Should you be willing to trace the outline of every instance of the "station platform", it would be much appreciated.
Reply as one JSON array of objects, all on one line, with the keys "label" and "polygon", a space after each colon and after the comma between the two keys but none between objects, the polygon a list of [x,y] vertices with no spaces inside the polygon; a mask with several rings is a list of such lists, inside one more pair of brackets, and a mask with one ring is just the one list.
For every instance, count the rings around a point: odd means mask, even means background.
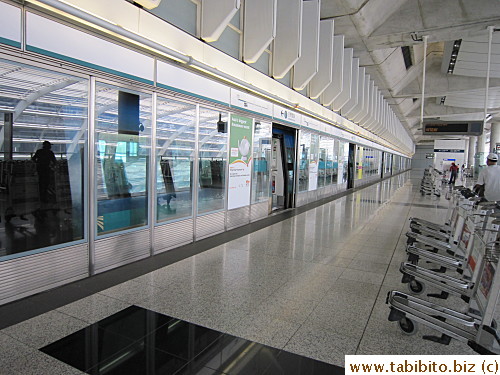
[{"label": "station platform", "polygon": [[[477,354],[465,344],[453,341],[447,346],[421,339],[423,334],[434,334],[423,326],[415,336],[405,336],[394,322],[388,321],[389,309],[385,302],[388,290],[407,290],[401,282],[400,263],[405,258],[406,232],[410,215],[442,223],[449,203],[444,196],[422,196],[419,191],[421,172],[405,172],[338,198],[283,212],[266,219],[166,253],[0,307],[0,374],[7,374],[168,374],[323,374],[343,373],[345,354]],[[463,302],[451,297],[443,303],[457,306]]]}]

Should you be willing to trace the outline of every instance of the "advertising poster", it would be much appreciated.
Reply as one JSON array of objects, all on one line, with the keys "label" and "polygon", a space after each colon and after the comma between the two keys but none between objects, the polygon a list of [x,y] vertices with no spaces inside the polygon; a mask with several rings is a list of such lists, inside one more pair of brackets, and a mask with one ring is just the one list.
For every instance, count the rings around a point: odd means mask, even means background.
[{"label": "advertising poster", "polygon": [[482,292],[486,299],[488,298],[491,287],[492,286],[495,273],[495,270],[493,266],[490,262],[486,262],[485,265],[483,273],[481,277],[480,285],[479,288],[481,292]]},{"label": "advertising poster", "polygon": [[318,165],[317,161],[313,160],[312,159],[309,163],[309,187],[309,191],[315,190],[317,189],[318,175]]},{"label": "advertising poster", "polygon": [[228,204],[228,209],[233,209],[250,205],[251,187],[252,149],[253,119],[236,115],[231,115],[230,130],[230,146],[229,169]]}]

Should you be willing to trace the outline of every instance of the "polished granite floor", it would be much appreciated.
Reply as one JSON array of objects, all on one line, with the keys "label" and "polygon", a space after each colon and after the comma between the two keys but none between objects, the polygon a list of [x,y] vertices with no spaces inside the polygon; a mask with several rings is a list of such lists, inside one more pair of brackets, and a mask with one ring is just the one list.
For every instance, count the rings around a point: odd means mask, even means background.
[{"label": "polished granite floor", "polygon": [[[80,374],[82,368],[91,369],[86,364],[78,370],[43,352],[57,341],[75,333],[83,337],[99,330],[98,322],[134,306],[229,335],[263,345],[270,352],[272,347],[283,355],[290,353],[342,367],[345,354],[475,354],[467,345],[456,341],[447,346],[423,340],[420,336],[434,332],[422,327],[416,336],[404,336],[394,323],[387,320],[388,308],[384,301],[389,290],[404,290],[398,265],[404,258],[408,217],[415,216],[438,222],[445,217],[447,202],[443,197],[421,196],[418,185],[422,176],[405,173],[307,210],[297,210],[296,214],[285,213],[282,220],[236,238],[222,237],[228,239],[200,253],[150,271],[140,272],[141,263],[130,266],[136,271],[133,277],[120,279],[119,283],[107,283],[84,290],[88,284],[74,284],[47,298],[42,294],[26,301],[28,308],[54,307],[30,319],[8,326],[0,331],[0,374]],[[462,300],[451,298],[444,302],[449,306],[463,308]],[[9,311],[22,313],[22,307],[17,306]],[[114,272],[119,275],[128,271],[124,268]],[[139,362],[148,361],[144,352]],[[90,365],[99,366],[94,357]],[[160,349],[160,356],[170,352]],[[80,296],[76,301],[69,294]]]}]

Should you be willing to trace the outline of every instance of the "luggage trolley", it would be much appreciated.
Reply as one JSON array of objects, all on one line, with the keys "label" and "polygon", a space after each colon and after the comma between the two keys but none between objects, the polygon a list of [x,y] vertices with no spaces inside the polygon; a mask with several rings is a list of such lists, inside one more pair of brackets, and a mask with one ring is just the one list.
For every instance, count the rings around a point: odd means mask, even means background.
[{"label": "luggage trolley", "polygon": [[[480,264],[476,264],[479,269],[478,277],[473,290],[468,312],[464,313],[397,291],[388,292],[386,302],[390,307],[389,321],[397,321],[402,332],[408,335],[415,334],[417,330],[418,324],[422,324],[441,333],[441,336],[423,336],[424,339],[447,345],[453,338],[466,343],[479,354],[500,354],[500,341],[493,318],[500,290],[500,271],[497,273],[499,252],[497,243],[487,247],[483,239],[479,235],[475,239],[475,250],[483,254]],[[474,311],[473,301],[477,307],[477,314],[473,315],[469,312]]]},{"label": "luggage trolley", "polygon": [[[427,258],[431,255],[431,260],[438,260],[442,256],[439,252],[448,254],[442,262],[449,264],[449,255],[463,261],[467,246],[467,244],[463,242],[469,239],[475,228],[484,228],[487,217],[494,212],[489,203],[488,206],[481,204],[477,205],[475,212],[470,213],[474,206],[468,204],[459,207],[457,216],[455,217],[454,232],[453,238],[448,241],[440,240],[430,236],[413,232],[407,232],[407,251],[410,261],[415,264],[421,256]],[[472,203],[468,200],[467,203]]]},{"label": "luggage trolley", "polygon": [[456,233],[460,228],[461,223],[457,222],[460,203],[465,199],[462,195],[464,191],[463,189],[454,189],[447,212],[445,222],[444,224],[439,224],[413,217],[410,218],[410,230],[415,233],[425,235],[442,241],[449,242],[452,236],[456,241]]},{"label": "luggage trolley", "polygon": [[[415,294],[421,294],[425,289],[426,283],[440,290],[441,294],[428,294],[428,296],[446,299],[450,293],[460,296],[467,304],[472,296],[473,288],[477,280],[479,270],[475,265],[481,263],[482,253],[476,250],[471,239],[468,243],[467,250],[463,260],[455,270],[458,274],[451,275],[432,270],[406,262],[401,263],[400,271],[403,275],[402,282],[407,284],[410,291]],[[487,227],[482,233],[482,237],[486,244],[496,243],[498,232],[500,228],[500,221],[493,217],[489,217]]]},{"label": "luggage trolley", "polygon": [[[462,227],[462,231],[459,235],[460,240],[456,248],[451,249],[447,249],[447,253],[443,254],[438,252],[435,247],[430,250],[413,246],[407,247],[408,261],[401,264],[400,270],[403,274],[402,282],[407,283],[410,291],[415,294],[421,294],[425,289],[425,285],[424,281],[433,282],[439,280],[440,286],[445,290],[440,294],[433,294],[429,296],[440,298],[447,298],[450,291],[454,292],[458,289],[446,290],[446,285],[453,285],[460,290],[468,290],[469,283],[457,280],[455,276],[443,275],[448,270],[453,270],[462,275],[467,268],[467,263],[471,249],[473,235],[478,228],[484,232],[487,224],[487,219],[494,210],[488,211],[481,210],[482,215],[475,217],[469,216]],[[418,265],[420,258],[440,268],[430,269],[419,267]],[[467,274],[459,277],[466,281],[470,281]]]},{"label": "luggage trolley", "polygon": [[424,175],[421,181],[420,191],[422,195],[430,195],[434,194],[437,196],[441,196],[441,191],[440,187],[441,183],[440,178],[440,172],[433,168],[429,168],[424,170]]}]

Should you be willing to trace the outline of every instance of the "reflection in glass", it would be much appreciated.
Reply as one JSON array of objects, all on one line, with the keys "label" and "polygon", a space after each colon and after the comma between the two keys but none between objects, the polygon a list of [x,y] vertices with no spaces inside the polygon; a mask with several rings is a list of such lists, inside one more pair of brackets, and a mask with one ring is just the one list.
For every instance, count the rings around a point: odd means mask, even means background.
[{"label": "reflection in glass", "polygon": [[95,140],[96,146],[96,178],[97,200],[97,235],[147,225],[148,205],[147,185],[148,177],[148,164],[150,145],[151,113],[151,95],[125,90],[111,85],[96,84],[96,102],[95,106],[96,130]]},{"label": "reflection in glass", "polygon": [[309,165],[311,142],[311,133],[304,130],[300,131],[299,152],[299,189],[298,187],[299,192],[306,191],[308,190],[309,178]]},{"label": "reflection in glass", "polygon": [[334,149],[336,142],[333,138],[325,136],[321,136],[320,139],[319,160],[318,177],[318,187],[327,186],[332,184],[332,180],[336,184],[336,178],[337,168],[336,164],[337,156]]},{"label": "reflection in glass", "polygon": [[[198,202],[198,213],[205,213],[224,209],[225,196],[226,192],[225,179],[225,174],[227,159],[227,131],[228,126],[227,124],[228,118],[227,113],[222,113],[206,108],[200,107],[199,122],[199,135],[198,139],[199,153],[199,179]],[[225,130],[224,126],[219,128],[217,124],[219,118],[226,123]]]},{"label": "reflection in glass", "polygon": [[195,131],[196,105],[178,102],[158,97],[157,104],[157,137],[156,145],[157,173],[156,185],[157,199],[157,222],[192,217],[192,192],[193,164],[195,149]]},{"label": "reflection in glass", "polygon": [[0,220],[0,257],[84,239],[84,194],[86,163],[88,80],[4,60],[0,60],[0,109],[9,115],[0,114]]},{"label": "reflection in glass", "polygon": [[338,165],[339,168],[338,173],[339,179],[338,183],[347,183],[348,175],[349,148],[349,143],[347,142],[339,141]]},{"label": "reflection in glass", "polygon": [[269,176],[270,170],[271,150],[272,130],[272,124],[266,123],[255,122],[253,145],[253,157],[252,188],[251,203],[256,203],[266,201],[271,197]]},{"label": "reflection in glass", "polygon": [[356,169],[355,176],[356,180],[361,180],[363,177],[363,172],[364,152],[364,148],[361,146],[357,146],[356,155]]}]

